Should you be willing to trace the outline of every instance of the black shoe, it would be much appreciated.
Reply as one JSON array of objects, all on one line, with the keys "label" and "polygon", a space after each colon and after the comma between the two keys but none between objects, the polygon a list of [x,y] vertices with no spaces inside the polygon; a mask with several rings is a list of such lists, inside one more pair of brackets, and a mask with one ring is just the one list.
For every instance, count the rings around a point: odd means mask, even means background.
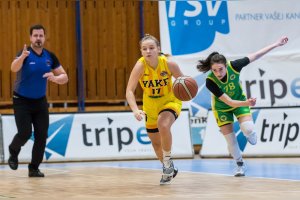
[{"label": "black shoe", "polygon": [[18,166],[18,157],[16,156],[12,156],[10,153],[10,156],[8,160],[9,167],[13,170],[17,170]]},{"label": "black shoe", "polygon": [[43,173],[38,169],[29,169],[29,177],[44,177],[45,176],[44,173]]},{"label": "black shoe", "polygon": [[175,178],[178,172],[178,169],[176,168],[174,168],[174,171],[173,178]]}]

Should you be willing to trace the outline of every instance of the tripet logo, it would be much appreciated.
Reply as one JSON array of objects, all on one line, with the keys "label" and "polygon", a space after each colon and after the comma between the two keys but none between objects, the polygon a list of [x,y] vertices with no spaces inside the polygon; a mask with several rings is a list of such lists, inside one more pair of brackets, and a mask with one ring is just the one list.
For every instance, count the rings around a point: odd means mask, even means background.
[{"label": "tripet logo", "polygon": [[244,86],[246,93],[248,97],[253,97],[252,92],[254,92],[259,91],[259,92],[256,97],[257,97],[257,101],[262,101],[262,100],[266,101],[266,100],[270,102],[269,106],[273,107],[275,106],[279,106],[283,104],[287,105],[286,104],[291,97],[289,97],[290,95],[295,98],[300,98],[300,89],[299,85],[300,83],[300,79],[299,77],[292,79],[291,77],[290,79],[278,77],[272,78],[265,78],[267,73],[266,71],[259,68],[258,71],[260,76],[257,76],[257,79],[247,80],[244,81]]},{"label": "tripet logo", "polygon": [[167,14],[170,37],[171,49],[173,55],[180,55],[194,53],[202,51],[210,47],[215,39],[216,31],[225,34],[229,34],[228,10],[226,1],[166,1],[166,10]]},{"label": "tripet logo", "polygon": [[104,148],[108,148],[109,146],[116,147],[117,147],[119,153],[123,148],[130,145],[135,142],[135,140],[139,143],[143,145],[150,145],[151,143],[149,138],[148,137],[145,127],[141,127],[135,132],[130,128],[130,124],[127,125],[129,126],[121,127],[115,127],[114,124],[118,123],[116,122],[114,123],[115,120],[108,118],[107,117],[108,125],[104,127],[94,128],[90,126],[87,124],[82,124],[82,132],[83,144],[87,147],[101,146]]},{"label": "tripet logo", "polygon": [[282,143],[282,145],[283,149],[289,147],[293,149],[293,148],[297,147],[299,143],[297,141],[299,137],[299,131],[300,129],[298,121],[292,117],[289,117],[284,111],[282,114],[282,120],[273,120],[269,118],[264,118],[262,124],[261,132],[259,140],[263,143],[269,143],[278,142]]},{"label": "tripet logo", "polygon": [[[69,138],[72,125],[73,121],[74,115],[70,115],[61,119],[50,124],[48,131],[48,134],[46,147],[45,154],[46,160],[48,160],[54,152],[62,156],[65,156]],[[34,140],[34,136],[30,139]]]}]

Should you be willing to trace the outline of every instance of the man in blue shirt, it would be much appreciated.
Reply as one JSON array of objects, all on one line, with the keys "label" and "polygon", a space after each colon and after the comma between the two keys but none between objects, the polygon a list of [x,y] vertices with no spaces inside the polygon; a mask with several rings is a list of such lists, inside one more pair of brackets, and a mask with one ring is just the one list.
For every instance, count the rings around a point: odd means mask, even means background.
[{"label": "man in blue shirt", "polygon": [[31,44],[28,48],[25,43],[23,50],[18,53],[16,58],[11,65],[11,71],[16,72],[17,74],[13,94],[13,108],[18,132],[14,137],[9,147],[10,156],[8,160],[8,163],[11,169],[16,170],[18,167],[18,155],[21,151],[21,147],[30,139],[32,132],[32,124],[34,129],[34,143],[32,153],[32,160],[28,167],[29,169],[29,177],[44,177],[44,174],[39,170],[39,166],[43,159],[47,138],[49,123],[49,118],[48,105],[46,97],[47,80],[59,84],[64,84],[68,82],[68,76],[55,55],[51,52],[44,48],[45,38],[45,28],[41,25],[35,25],[30,28],[30,40]]}]

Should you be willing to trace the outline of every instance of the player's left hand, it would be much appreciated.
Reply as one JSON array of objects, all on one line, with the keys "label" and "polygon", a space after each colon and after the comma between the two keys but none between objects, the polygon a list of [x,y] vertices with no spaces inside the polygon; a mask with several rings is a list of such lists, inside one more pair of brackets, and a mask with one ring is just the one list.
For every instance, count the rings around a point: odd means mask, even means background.
[{"label": "player's left hand", "polygon": [[145,111],[141,110],[138,110],[133,112],[135,117],[138,121],[141,121],[146,115]]},{"label": "player's left hand", "polygon": [[277,42],[278,46],[281,46],[285,45],[288,41],[288,37],[286,36],[282,36]]}]

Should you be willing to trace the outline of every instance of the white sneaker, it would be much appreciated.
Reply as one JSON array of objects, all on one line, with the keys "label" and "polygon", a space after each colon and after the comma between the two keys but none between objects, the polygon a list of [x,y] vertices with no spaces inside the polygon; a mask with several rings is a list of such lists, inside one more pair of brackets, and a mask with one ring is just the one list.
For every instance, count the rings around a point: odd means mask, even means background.
[{"label": "white sneaker", "polygon": [[243,162],[237,162],[237,166],[235,170],[235,175],[233,176],[238,177],[245,176],[245,167]]},{"label": "white sneaker", "polygon": [[160,185],[169,185],[171,182],[173,178],[174,177],[169,175],[163,174],[161,180],[160,181]]},{"label": "white sneaker", "polygon": [[250,135],[246,136],[247,140],[251,145],[255,145],[257,142],[257,137],[256,132],[253,131]]},{"label": "white sneaker", "polygon": [[175,167],[174,169],[174,165],[172,160],[170,160],[170,165],[169,167],[165,167],[164,165],[163,170],[163,172],[162,177],[160,181],[160,185],[166,185],[171,183],[171,181],[176,175],[178,171]]}]

